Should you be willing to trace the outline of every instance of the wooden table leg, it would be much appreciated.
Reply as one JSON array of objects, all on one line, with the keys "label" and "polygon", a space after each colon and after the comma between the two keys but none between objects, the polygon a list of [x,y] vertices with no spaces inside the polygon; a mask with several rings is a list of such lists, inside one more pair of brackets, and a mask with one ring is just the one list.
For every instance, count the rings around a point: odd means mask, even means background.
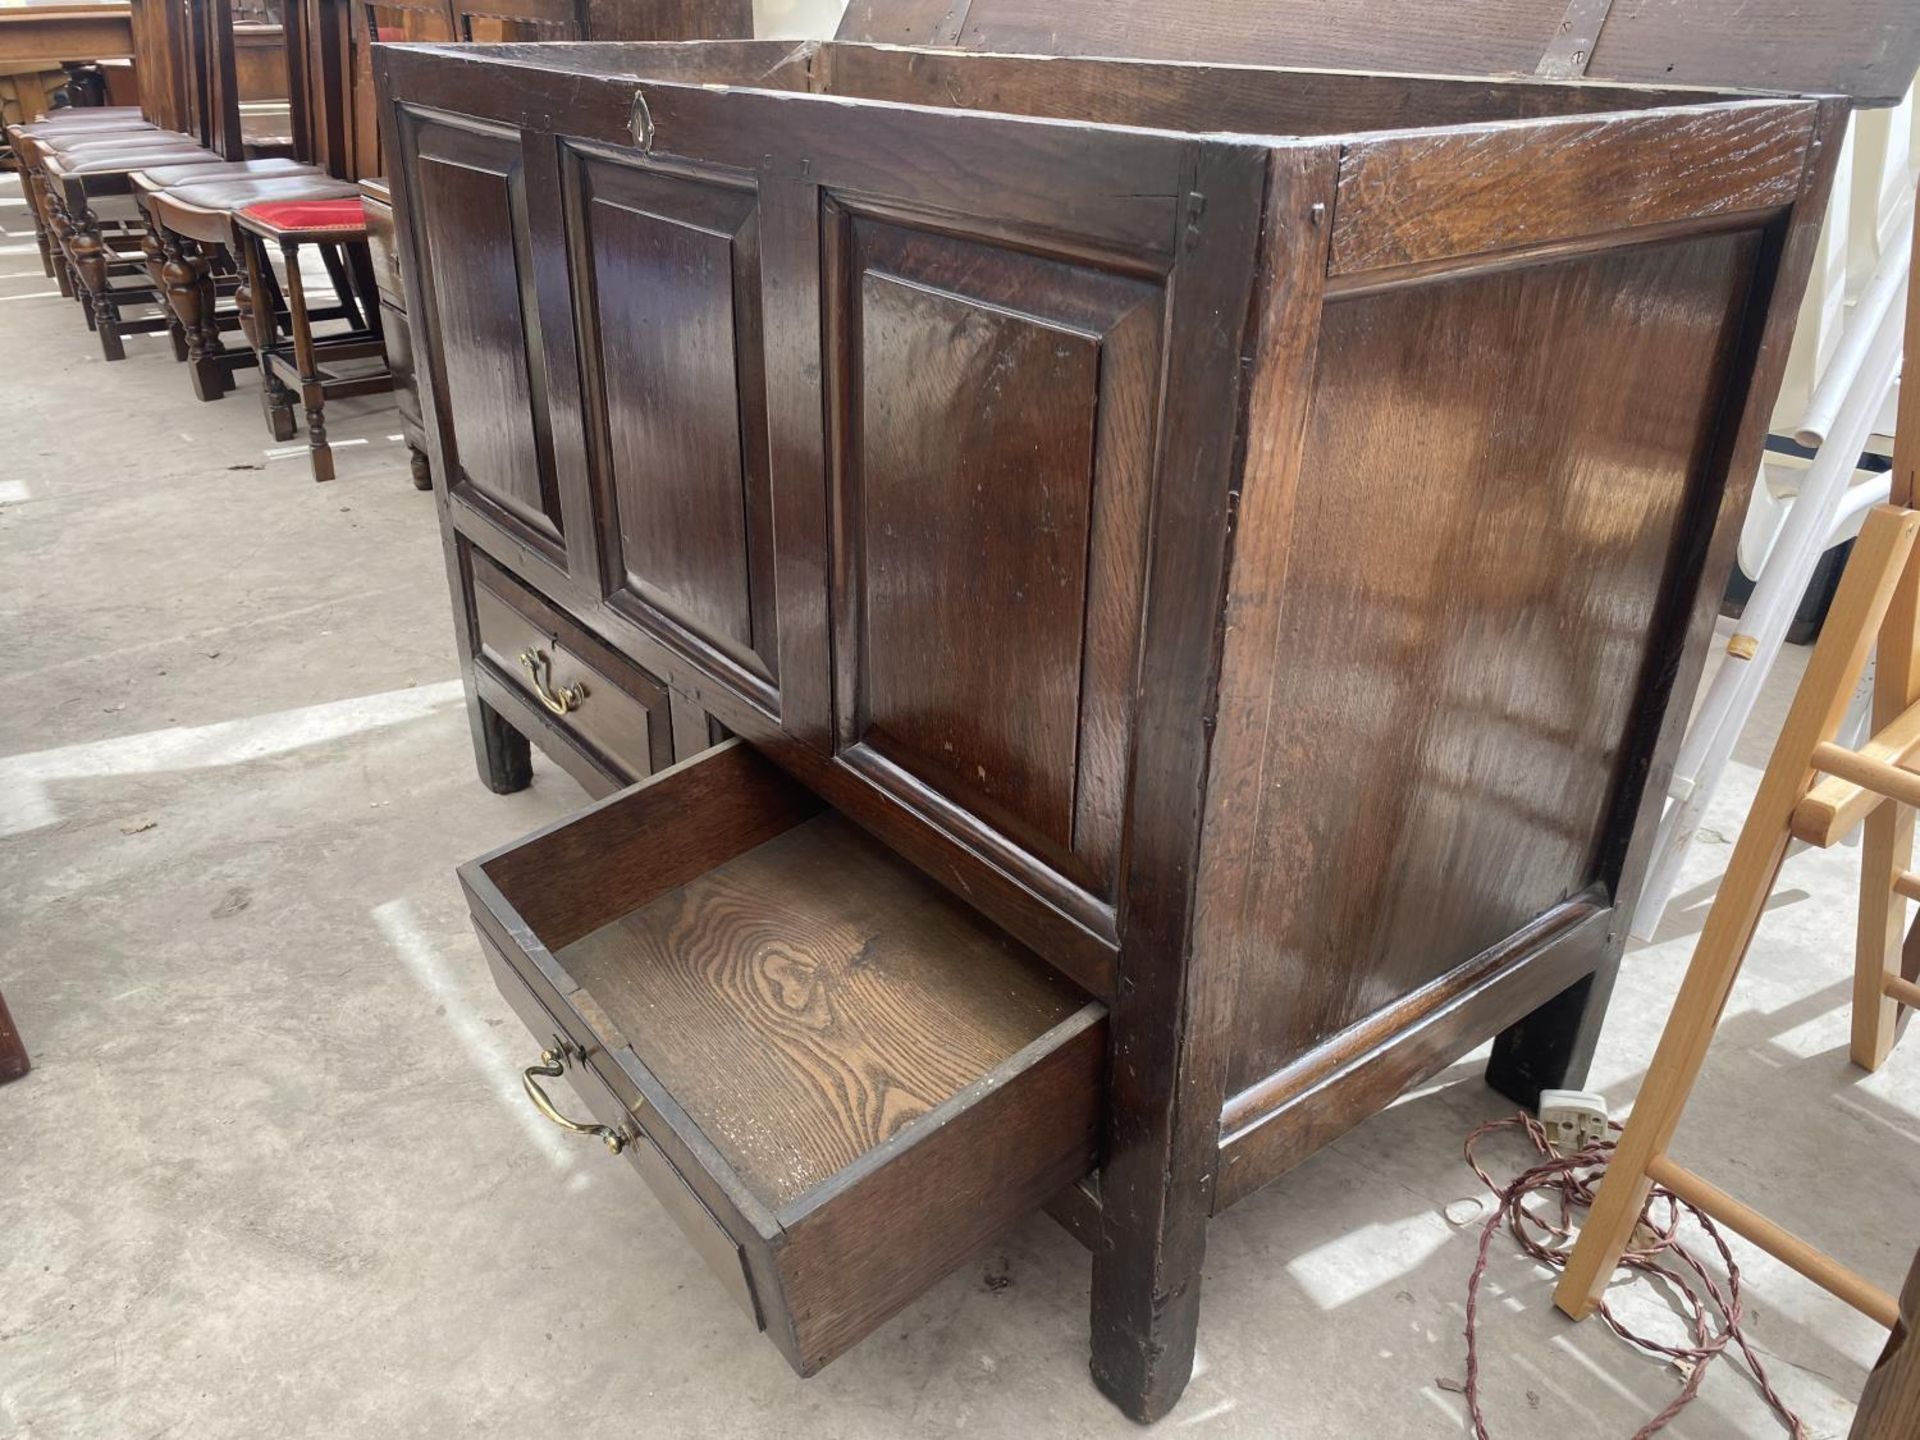
[{"label": "wooden table leg", "polygon": [[26,1075],[32,1066],[22,1038],[12,1019],[3,995],[0,995],[0,1085]]}]

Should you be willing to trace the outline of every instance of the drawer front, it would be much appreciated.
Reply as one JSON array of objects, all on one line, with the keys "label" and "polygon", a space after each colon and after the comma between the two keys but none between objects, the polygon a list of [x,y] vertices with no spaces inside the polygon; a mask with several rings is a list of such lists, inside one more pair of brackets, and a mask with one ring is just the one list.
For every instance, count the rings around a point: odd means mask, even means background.
[{"label": "drawer front", "polygon": [[422,418],[417,389],[411,333],[405,313],[390,302],[383,288],[380,305],[384,352],[394,381],[393,395],[409,442],[424,442]]},{"label": "drawer front", "polygon": [[661,683],[596,641],[568,617],[476,553],[472,556],[474,613],[480,657],[536,707],[545,719],[630,779],[645,776],[672,763],[672,738],[669,694]]},{"label": "drawer front", "polygon": [[[731,741],[460,872],[496,980],[543,1048],[560,1036],[583,1060],[586,1100],[600,1123],[640,1132],[737,1249],[762,1326],[800,1374],[810,1374],[859,1341],[996,1236],[1086,1174],[1096,1161],[1106,1031],[1102,1008],[739,741]],[[734,1252],[701,1232],[709,1263],[727,1271]]]},{"label": "drawer front", "polygon": [[369,250],[373,265],[376,283],[381,299],[390,304],[405,309],[395,237],[394,215],[390,205],[363,193],[362,202],[367,221]]},{"label": "drawer front", "polygon": [[697,1253],[749,1317],[761,1326],[759,1310],[741,1248],[695,1195],[640,1125],[637,1118],[617,1097],[599,1069],[605,1057],[588,1051],[545,1007],[501,951],[476,924],[476,933],[499,991],[523,1023],[539,1048],[569,1051],[565,1066],[569,1083],[594,1120],[622,1137],[622,1154],[631,1163]]}]

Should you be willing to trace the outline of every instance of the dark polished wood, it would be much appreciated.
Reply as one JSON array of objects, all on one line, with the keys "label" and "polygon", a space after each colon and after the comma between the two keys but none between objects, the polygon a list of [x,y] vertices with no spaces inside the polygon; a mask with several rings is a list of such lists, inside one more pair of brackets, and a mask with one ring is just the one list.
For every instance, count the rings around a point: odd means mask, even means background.
[{"label": "dark polished wood", "polygon": [[[406,48],[380,53],[396,229],[483,770],[500,773],[504,715],[598,793],[637,773],[504,665],[494,597],[589,636],[662,687],[677,761],[723,726],[748,743],[587,813],[564,852],[585,872],[511,923],[480,922],[512,966],[529,929],[549,947],[526,979],[626,1107],[645,1129],[654,1090],[735,1129],[696,1077],[643,1057],[647,1085],[591,1060],[601,1024],[644,1034],[652,1016],[614,1023],[606,993],[763,933],[779,886],[701,888],[772,834],[805,836],[850,878],[846,820],[1102,1004],[1099,1177],[1050,1202],[1093,1247],[1093,1376],[1131,1417],[1165,1415],[1190,1377],[1209,1219],[1493,1035],[1492,1081],[1515,1094],[1583,1080],[1746,494],[1832,171],[1846,103],[1509,80],[1450,80],[757,43]],[[758,1316],[803,1372],[843,1348],[902,1295],[890,1269],[830,1332],[784,1328],[776,1301],[803,1271],[769,1268],[725,1183],[851,1132],[789,1111],[769,1136],[656,1135],[664,1158],[737,1244],[702,1251],[747,1272]],[[878,1168],[888,1237],[926,1236],[945,1205]],[[765,984],[683,1012],[702,1063],[722,1070],[700,1029],[758,1015]],[[1032,1194],[1032,1155],[1004,1175],[1007,1193]],[[605,953],[558,951],[609,925]],[[874,1054],[914,1032],[896,1016]]]},{"label": "dark polished wood", "polygon": [[[1229,57],[1246,63],[1466,75],[1551,73],[1556,59],[1563,74],[1655,85],[1689,85],[1809,93],[1837,92],[1869,104],[1897,104],[1920,62],[1920,21],[1908,0],[1860,0],[1811,7],[1800,0],[1754,0],[1740,4],[1676,3],[1672,0],[1612,0],[1611,5],[1570,7],[1566,0],[1400,0],[1387,23],[1376,0],[1265,0],[1265,4],[1193,4],[1186,0],[1130,0],[1125,6],[1072,0],[850,0],[838,33],[841,39],[1025,54],[1075,53],[1196,62]],[[1575,35],[1572,27],[1584,11],[1595,33]]]},{"label": "dark polished wood", "polygon": [[527,1018],[541,1044],[567,1056],[581,1098],[623,1145],[650,1146],[731,1243],[703,1236],[695,1246],[748,1307],[802,1375],[812,1373],[961,1262],[985,1239],[1086,1172],[1095,1155],[1104,1011],[1013,940],[736,740],[461,871],[483,944],[505,964],[504,992],[527,991],[540,1007]]},{"label": "dark polished wood", "polygon": [[393,395],[409,453],[411,479],[416,489],[425,491],[432,487],[431,468],[419,400],[412,344],[394,239],[394,225],[390,193],[383,176],[360,180],[361,197],[367,220],[368,240],[381,314],[381,331],[387,364],[393,380]]}]

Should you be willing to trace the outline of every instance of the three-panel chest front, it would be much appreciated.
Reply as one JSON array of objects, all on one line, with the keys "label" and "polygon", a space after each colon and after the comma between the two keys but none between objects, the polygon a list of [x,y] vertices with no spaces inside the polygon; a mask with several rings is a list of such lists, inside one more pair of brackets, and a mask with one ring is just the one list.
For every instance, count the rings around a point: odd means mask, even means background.
[{"label": "three-panel chest front", "polygon": [[[1094,1377],[1133,1416],[1164,1414],[1189,1374],[1207,1219],[1492,1034],[1494,1083],[1523,1099],[1584,1072],[1781,363],[1846,109],[1839,100],[758,42],[401,48],[381,52],[394,199],[479,756],[497,788],[525,783],[528,736],[610,800],[462,871],[489,962],[535,1040],[529,1100],[628,1157],[753,1319],[806,1374],[857,1340],[1025,1210],[1045,1202],[1094,1249]],[[586,1120],[550,1090],[566,1075]]]}]

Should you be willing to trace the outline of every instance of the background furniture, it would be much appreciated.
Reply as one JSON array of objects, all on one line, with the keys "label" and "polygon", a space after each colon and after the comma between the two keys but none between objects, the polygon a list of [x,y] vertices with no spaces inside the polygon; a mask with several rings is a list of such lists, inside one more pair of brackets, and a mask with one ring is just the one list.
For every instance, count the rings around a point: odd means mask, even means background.
[{"label": "background furniture", "polygon": [[[251,297],[270,293],[269,245],[280,253],[286,327],[282,330],[280,306],[253,305],[249,330],[266,391],[277,405],[290,411],[296,396],[305,414],[313,479],[332,480],[334,472],[323,412],[328,399],[388,392],[395,380],[385,363],[378,300],[369,253],[367,217],[356,190],[336,198],[285,200],[253,198],[236,208],[234,236]],[[324,336],[316,333],[315,306],[309,304],[300,261],[301,247],[310,245],[333,257],[329,267],[338,304],[349,312],[346,330]]]},{"label": "background furniture", "polygon": [[60,105],[95,106],[106,103],[105,82],[97,67],[97,61],[130,57],[134,52],[128,0],[22,0],[0,7],[0,123],[27,122]]},{"label": "background furniture", "polygon": [[391,237],[393,224],[384,176],[372,58],[375,43],[467,40],[684,40],[751,35],[751,0],[489,0],[483,10],[462,0],[392,0],[378,5],[348,0],[290,0],[291,52],[300,57],[294,68],[294,126],[300,151],[339,179],[363,182],[369,232],[376,250],[375,273],[382,286],[382,328],[416,488],[431,488],[431,475],[413,380],[412,345]]},{"label": "background furniture", "polygon": [[373,268],[378,291],[382,334],[403,434],[409,449],[411,478],[416,489],[431,490],[431,469],[414,368],[411,337],[395,239],[390,189],[382,176],[360,181],[361,195],[366,217]]},{"label": "background furniture", "polygon": [[[1584,1074],[1735,536],[1805,278],[1847,108],[1844,101],[897,49],[719,44],[383,49],[385,143],[478,759],[496,789],[525,783],[528,736],[600,794],[675,759],[674,769],[463,871],[488,962],[543,1053],[529,1080],[564,1072],[592,1121],[547,1108],[628,1156],[732,1290],[803,1374],[845,1348],[1087,1156],[1086,1108],[1097,1114],[1098,1177],[1055,1196],[1055,1212],[1093,1248],[1094,1378],[1134,1418],[1164,1415],[1190,1374],[1208,1219],[1494,1033],[1493,1082],[1521,1100]],[[1536,23],[1528,62],[1652,82],[1714,48],[1670,7],[1636,11],[1660,58],[1603,40],[1560,56],[1562,5],[1415,6],[1391,25],[1350,5],[1049,7],[976,3],[848,12],[913,43],[1096,48],[1128,36],[1193,53],[1354,63],[1327,46],[1344,33],[1369,64],[1512,70],[1512,25]],[[1899,95],[1920,52],[1920,15],[1870,4],[1736,78]],[[1037,958],[1100,1005],[1001,1004],[978,923],[1006,956]],[[1018,1143],[976,1159],[963,1141],[989,1096]],[[747,742],[691,760],[718,723]],[[809,874],[795,827],[826,826]]]}]

